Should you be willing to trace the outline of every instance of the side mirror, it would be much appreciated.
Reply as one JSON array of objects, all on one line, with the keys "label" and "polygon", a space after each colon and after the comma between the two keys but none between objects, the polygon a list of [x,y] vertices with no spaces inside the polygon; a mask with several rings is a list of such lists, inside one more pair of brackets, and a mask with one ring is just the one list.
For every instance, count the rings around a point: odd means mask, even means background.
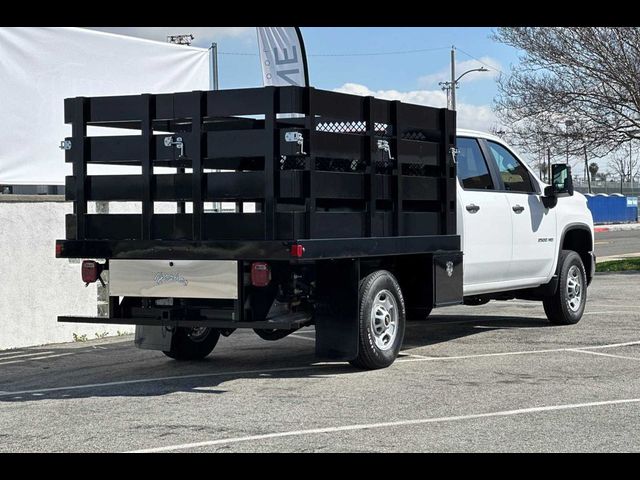
[{"label": "side mirror", "polygon": [[[554,196],[571,196],[574,194],[574,190],[570,166],[565,164],[553,164],[551,169],[552,177],[552,182],[551,186]],[[545,196],[546,194],[546,188],[545,190]]]},{"label": "side mirror", "polygon": [[557,205],[558,197],[565,196],[571,196],[574,194],[574,190],[571,172],[571,167],[565,164],[553,164],[551,169],[552,179],[552,184],[544,188],[542,199],[543,204],[547,208],[553,208]]}]

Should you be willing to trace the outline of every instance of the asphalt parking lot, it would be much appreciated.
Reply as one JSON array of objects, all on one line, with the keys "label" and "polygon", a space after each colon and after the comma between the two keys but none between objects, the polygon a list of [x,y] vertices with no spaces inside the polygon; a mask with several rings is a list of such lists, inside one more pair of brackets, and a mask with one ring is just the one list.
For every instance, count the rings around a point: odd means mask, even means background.
[{"label": "asphalt parking lot", "polygon": [[640,274],[599,274],[590,288],[586,314],[578,326],[554,327],[547,324],[541,304],[526,301],[494,302],[478,307],[454,307],[435,311],[428,321],[409,323],[402,355],[390,369],[360,372],[345,364],[317,363],[314,358],[313,329],[305,329],[279,342],[265,342],[251,332],[239,332],[222,339],[206,362],[176,363],[159,352],[137,350],[129,337],[0,352],[0,451],[108,452],[149,451],[201,452],[260,452],[535,451],[640,451]]}]

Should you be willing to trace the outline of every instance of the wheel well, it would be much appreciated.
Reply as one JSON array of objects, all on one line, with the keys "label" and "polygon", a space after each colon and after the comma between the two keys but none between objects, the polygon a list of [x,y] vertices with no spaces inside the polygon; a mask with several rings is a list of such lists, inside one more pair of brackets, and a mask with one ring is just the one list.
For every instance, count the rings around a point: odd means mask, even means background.
[{"label": "wheel well", "polygon": [[592,256],[590,254],[593,250],[592,237],[589,230],[582,228],[572,228],[565,232],[562,243],[561,249],[566,250],[571,250],[577,252],[580,256],[583,262],[589,280],[590,282]]}]

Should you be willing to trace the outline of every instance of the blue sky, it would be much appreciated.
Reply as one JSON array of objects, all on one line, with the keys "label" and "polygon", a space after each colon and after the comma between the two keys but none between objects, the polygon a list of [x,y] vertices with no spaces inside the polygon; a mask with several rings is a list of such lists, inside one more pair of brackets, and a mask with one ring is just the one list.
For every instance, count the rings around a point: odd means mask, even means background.
[{"label": "blue sky", "polygon": [[[507,72],[510,64],[517,62],[517,51],[490,39],[492,28],[450,27],[435,28],[383,27],[301,27],[308,56],[310,83],[318,88],[396,99],[412,103],[419,103],[441,107],[446,105],[446,97],[437,82],[449,80],[450,46],[457,46],[458,75],[468,69],[486,65],[492,70],[486,73],[471,73],[461,80],[458,95],[459,126],[487,130],[498,123],[491,110],[492,101],[497,92],[495,78],[500,70]],[[213,42],[217,42],[219,53],[219,79],[221,88],[236,88],[262,86],[255,28],[247,27],[224,28],[213,27],[115,27],[101,30],[165,41],[168,34],[192,33],[195,37],[194,46],[208,47]],[[417,53],[368,56],[323,56],[332,54],[383,53],[418,49],[435,49],[431,51]]]}]

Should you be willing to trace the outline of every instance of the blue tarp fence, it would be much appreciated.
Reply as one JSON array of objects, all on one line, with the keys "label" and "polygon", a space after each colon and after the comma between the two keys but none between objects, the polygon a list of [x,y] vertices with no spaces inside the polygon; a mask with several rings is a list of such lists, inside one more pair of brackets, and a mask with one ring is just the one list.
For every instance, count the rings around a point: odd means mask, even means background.
[{"label": "blue tarp fence", "polygon": [[594,223],[613,223],[638,222],[638,197],[632,196],[625,196],[618,193],[616,194],[585,194],[589,208],[592,214]]}]

